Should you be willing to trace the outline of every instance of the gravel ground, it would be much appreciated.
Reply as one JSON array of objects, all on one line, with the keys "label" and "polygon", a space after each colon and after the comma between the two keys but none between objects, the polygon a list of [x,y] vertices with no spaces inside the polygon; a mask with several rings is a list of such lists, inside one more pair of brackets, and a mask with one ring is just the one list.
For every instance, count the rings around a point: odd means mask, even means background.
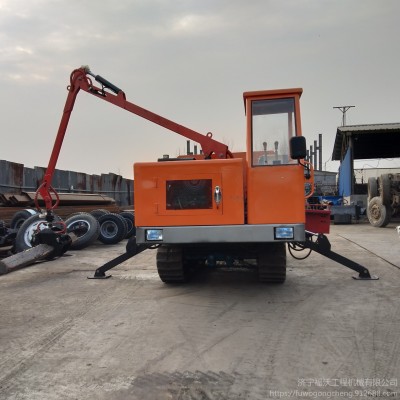
[{"label": "gravel ground", "polygon": [[124,243],[112,246],[98,244],[81,251],[71,251],[58,260],[39,264],[0,277],[1,322],[0,327],[0,398],[24,400],[99,399],[169,399],[196,400],[302,398],[400,398],[400,295],[400,241],[393,223],[382,229],[373,228],[367,223],[331,227],[330,241],[334,250],[364,265],[381,278],[376,281],[358,281],[351,279],[354,272],[315,253],[305,260],[297,261],[288,256],[288,278],[284,285],[259,284],[252,270],[220,270],[200,272],[192,282],[182,285],[166,285],[159,280],[155,264],[155,251],[147,250],[113,270],[111,280],[88,280],[96,268],[124,251]]}]

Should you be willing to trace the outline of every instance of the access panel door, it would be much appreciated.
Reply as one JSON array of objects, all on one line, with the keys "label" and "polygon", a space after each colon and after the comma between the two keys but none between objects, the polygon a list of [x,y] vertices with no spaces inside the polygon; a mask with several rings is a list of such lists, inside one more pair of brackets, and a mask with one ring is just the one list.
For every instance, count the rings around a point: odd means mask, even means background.
[{"label": "access panel door", "polygon": [[135,216],[137,226],[175,226],[244,224],[243,176],[243,160],[239,159],[224,160],[171,161],[155,163],[137,163],[134,167],[134,180]]},{"label": "access panel door", "polygon": [[265,166],[261,168],[250,168],[248,176],[248,224],[286,224],[305,223],[304,173],[303,169],[300,165],[286,166]]}]

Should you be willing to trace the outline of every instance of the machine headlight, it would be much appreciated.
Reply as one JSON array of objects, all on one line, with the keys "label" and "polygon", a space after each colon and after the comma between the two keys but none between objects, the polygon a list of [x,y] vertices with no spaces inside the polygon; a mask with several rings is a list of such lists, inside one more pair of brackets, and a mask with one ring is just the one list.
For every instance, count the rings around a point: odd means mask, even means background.
[{"label": "machine headlight", "polygon": [[149,229],[147,230],[146,231],[146,241],[162,241],[163,239],[163,230],[161,229]]},{"label": "machine headlight", "polygon": [[287,240],[288,239],[294,239],[294,228],[292,227],[275,227],[274,230],[274,235],[275,239]]}]

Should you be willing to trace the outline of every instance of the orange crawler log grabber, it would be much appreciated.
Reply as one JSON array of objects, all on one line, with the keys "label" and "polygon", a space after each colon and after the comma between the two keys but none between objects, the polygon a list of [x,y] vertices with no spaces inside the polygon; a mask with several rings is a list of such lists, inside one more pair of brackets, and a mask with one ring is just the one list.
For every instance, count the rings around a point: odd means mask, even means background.
[{"label": "orange crawler log grabber", "polygon": [[[312,211],[305,209],[306,198],[312,195],[314,183],[312,166],[304,160],[306,153],[306,142],[302,134],[300,112],[300,99],[302,92],[301,88],[244,92],[243,97],[246,116],[246,149],[242,152],[231,152],[226,145],[214,139],[211,133],[202,134],[129,102],[121,89],[99,75],[93,74],[87,66],[72,71],[65,107],[47,170],[37,196],[44,198],[48,238],[39,232],[35,240],[40,243],[49,240],[61,242],[65,231],[62,224],[55,220],[53,211],[57,204],[57,193],[50,185],[76,97],[80,90],[128,111],[200,144],[202,154],[134,164],[134,193],[136,237],[128,241],[126,253],[98,268],[94,278],[105,278],[105,272],[147,248],[157,248],[157,269],[161,280],[167,283],[186,282],[195,269],[203,266],[216,267],[222,264],[231,267],[250,264],[257,269],[260,282],[284,283],[286,276],[286,243],[290,250],[309,249],[317,252],[358,272],[358,279],[374,279],[366,268],[332,251],[325,233],[329,233],[329,224],[316,222]],[[95,86],[91,78],[100,83],[101,87]],[[310,230],[310,216],[314,222]]]}]

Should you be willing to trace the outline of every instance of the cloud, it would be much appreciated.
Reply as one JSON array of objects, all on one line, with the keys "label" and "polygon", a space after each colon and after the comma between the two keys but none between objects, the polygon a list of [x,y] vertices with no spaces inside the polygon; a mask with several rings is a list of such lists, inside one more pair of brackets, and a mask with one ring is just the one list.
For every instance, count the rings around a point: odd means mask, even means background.
[{"label": "cloud", "polygon": [[[334,134],[339,118],[331,107],[349,101],[356,106],[352,123],[363,122],[374,117],[379,122],[398,118],[398,76],[399,56],[395,51],[400,30],[396,17],[400,9],[398,0],[387,0],[382,4],[373,0],[284,0],[173,0],[0,0],[0,76],[3,92],[0,102],[3,107],[2,124],[10,131],[28,132],[34,124],[38,136],[54,131],[65,100],[65,90],[70,72],[82,64],[89,64],[94,71],[124,89],[130,100],[201,132],[214,131],[217,138],[235,144],[235,150],[240,150],[244,141],[243,106],[241,96],[243,91],[302,86],[305,90],[302,97],[303,129],[311,137],[322,131]],[[90,122],[90,132],[97,132],[99,153],[109,154],[101,147],[109,135],[124,132],[133,159],[149,159],[147,152],[173,154],[184,140],[166,139],[160,133],[157,150],[138,151],[136,143],[130,144],[131,129],[140,131],[144,148],[155,148],[145,143],[157,131],[152,124],[145,124],[92,99],[85,101],[79,97],[72,121],[80,139],[85,137]],[[330,137],[326,135],[324,147],[330,156],[331,150]],[[34,157],[16,144],[20,156]],[[120,163],[119,157],[110,155],[106,161]],[[23,110],[29,110],[30,124],[25,121]],[[107,112],[109,123],[103,122]]]}]

